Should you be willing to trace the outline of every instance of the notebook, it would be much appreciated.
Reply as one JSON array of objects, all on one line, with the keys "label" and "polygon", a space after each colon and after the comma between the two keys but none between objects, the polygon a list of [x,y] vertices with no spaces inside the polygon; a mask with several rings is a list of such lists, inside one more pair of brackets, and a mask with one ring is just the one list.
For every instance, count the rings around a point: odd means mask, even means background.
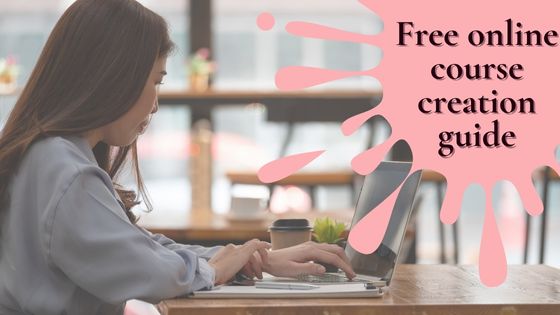
[{"label": "notebook", "polygon": [[227,285],[219,286],[210,291],[198,291],[194,292],[194,298],[273,298],[358,298],[381,297],[384,292],[378,288],[371,289],[367,289],[363,283],[355,283],[348,285],[344,284],[320,286],[318,288],[310,290],[264,289],[253,286],[237,286]]}]

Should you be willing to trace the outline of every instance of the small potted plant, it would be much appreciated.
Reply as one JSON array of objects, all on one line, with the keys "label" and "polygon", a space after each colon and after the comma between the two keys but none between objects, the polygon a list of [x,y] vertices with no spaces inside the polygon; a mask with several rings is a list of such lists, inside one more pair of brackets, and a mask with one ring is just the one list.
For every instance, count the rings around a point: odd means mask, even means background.
[{"label": "small potted plant", "polygon": [[[314,221],[313,232],[313,237],[316,242],[321,243],[336,244],[342,247],[344,247],[345,240],[342,236],[346,229],[346,225],[344,223],[338,222],[327,217],[323,218],[318,218]],[[325,268],[327,272],[335,272],[339,269],[335,266],[330,264],[321,263]]]},{"label": "small potted plant", "polygon": [[216,67],[213,61],[209,60],[210,52],[208,48],[201,48],[191,57],[189,66],[190,76],[190,88],[194,91],[203,92],[207,90],[209,86],[210,75],[214,72]]}]

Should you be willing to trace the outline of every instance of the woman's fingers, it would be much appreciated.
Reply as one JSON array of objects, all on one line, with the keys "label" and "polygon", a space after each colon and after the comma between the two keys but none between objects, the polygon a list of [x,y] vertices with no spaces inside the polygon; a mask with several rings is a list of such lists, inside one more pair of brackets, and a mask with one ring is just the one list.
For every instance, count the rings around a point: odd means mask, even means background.
[{"label": "woman's fingers", "polygon": [[250,264],[255,275],[258,279],[262,279],[263,278],[262,271],[262,262],[260,254],[257,252],[255,252],[251,258],[250,260]]},{"label": "woman's fingers", "polygon": [[326,270],[324,266],[315,263],[307,262],[299,263],[301,262],[290,262],[285,271],[287,273],[283,276],[292,277],[296,277],[303,274],[318,275],[324,274]]},{"label": "woman's fingers", "polygon": [[242,268],[241,273],[247,277],[252,279],[253,277],[254,279],[255,274],[251,265],[248,263]]},{"label": "woman's fingers", "polygon": [[316,247],[316,250],[312,252],[313,260],[317,260],[321,262],[328,263],[336,266],[342,269],[346,274],[348,278],[352,278],[356,276],[352,269],[351,265],[338,255],[327,250],[325,250],[320,247]]},{"label": "woman's fingers", "polygon": [[244,244],[249,252],[250,250],[251,256],[249,262],[251,266],[253,271],[257,277],[257,278],[262,279],[262,267],[263,263],[267,263],[268,259],[268,253],[267,249],[270,249],[270,244],[266,242],[260,241],[255,239],[248,242]]},{"label": "woman's fingers", "polygon": [[252,278],[255,277],[262,279],[263,277],[262,272],[263,274],[263,265],[261,255],[258,251],[254,252],[248,263],[243,267],[242,272],[245,275]]},{"label": "woman's fingers", "polygon": [[248,276],[252,277],[257,276],[262,277],[262,265],[255,260],[251,261],[251,259],[256,253],[260,254],[264,250],[263,255],[265,260],[267,257],[266,249],[270,248],[270,244],[255,239],[247,242],[240,246],[228,244],[212,257],[209,262],[214,268],[216,272],[216,284],[221,284],[226,282],[234,276],[237,272],[241,271]]},{"label": "woman's fingers", "polygon": [[351,265],[351,263],[348,257],[346,256],[345,251],[343,248],[335,244],[317,243],[318,246],[322,249],[337,255],[349,265]]},{"label": "woman's fingers", "polygon": [[271,247],[269,246],[265,248],[259,248],[258,251],[258,255],[260,258],[261,264],[268,264],[268,249]]},{"label": "woman's fingers", "polygon": [[255,257],[255,254],[253,254],[246,265],[246,266],[250,271],[250,275],[251,277],[255,277],[256,275],[258,278],[260,273],[262,277],[262,273],[259,269],[259,267]]},{"label": "woman's fingers", "polygon": [[216,253],[209,261],[210,262],[218,261],[233,251],[236,247],[235,245],[231,244],[227,244]]}]

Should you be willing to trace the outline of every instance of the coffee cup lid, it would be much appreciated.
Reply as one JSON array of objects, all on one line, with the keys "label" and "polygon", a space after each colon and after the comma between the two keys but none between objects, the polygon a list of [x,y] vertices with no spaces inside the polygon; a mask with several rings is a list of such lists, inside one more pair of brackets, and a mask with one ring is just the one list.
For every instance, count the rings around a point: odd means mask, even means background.
[{"label": "coffee cup lid", "polygon": [[309,221],[306,219],[279,219],[275,221],[274,221],[272,225],[273,226],[270,226],[269,230],[273,230],[277,231],[281,230],[285,231],[306,230],[310,230],[313,228],[309,225]]}]

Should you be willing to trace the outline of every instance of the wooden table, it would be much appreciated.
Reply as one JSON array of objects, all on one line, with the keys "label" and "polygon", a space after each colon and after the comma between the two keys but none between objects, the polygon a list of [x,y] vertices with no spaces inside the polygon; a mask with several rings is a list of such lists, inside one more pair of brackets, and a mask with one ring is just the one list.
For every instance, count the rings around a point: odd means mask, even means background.
[{"label": "wooden table", "polygon": [[383,298],[321,299],[232,299],[201,300],[185,298],[165,300],[158,305],[163,315],[204,314],[218,315],[225,314],[280,314],[285,315],[306,314],[349,314],[396,315],[407,314],[438,315],[487,314],[510,315],[560,315],[560,270],[542,265],[524,265],[508,266],[508,278],[502,286],[495,288],[484,287],[480,282],[477,270],[474,266],[428,265],[398,265],[390,288]]},{"label": "wooden table", "polygon": [[285,218],[307,218],[313,225],[313,220],[318,217],[327,217],[346,223],[349,227],[353,214],[354,210],[342,210],[330,212],[319,212],[315,211],[306,213],[288,213],[269,215],[266,219],[259,221],[230,221],[226,215],[213,214],[206,211],[194,211],[190,214],[180,218],[176,216],[166,216],[165,212],[160,212],[159,215],[148,220],[141,220],[140,224],[149,230],[154,233],[160,233],[178,242],[184,243],[206,245],[212,245],[230,243],[242,243],[248,240],[255,238],[268,241],[270,240],[268,228],[274,220]]}]

